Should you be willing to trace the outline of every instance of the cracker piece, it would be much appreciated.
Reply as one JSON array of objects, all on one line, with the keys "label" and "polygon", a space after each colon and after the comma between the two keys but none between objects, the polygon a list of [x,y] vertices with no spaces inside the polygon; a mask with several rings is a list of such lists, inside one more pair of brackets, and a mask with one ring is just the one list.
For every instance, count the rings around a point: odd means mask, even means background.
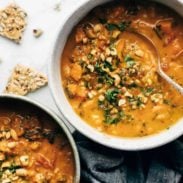
[{"label": "cracker piece", "polygon": [[46,76],[39,72],[31,68],[21,65],[16,65],[14,69],[11,76],[10,76],[9,80],[5,89],[5,93],[21,95],[25,95],[38,89],[44,86],[48,83]]},{"label": "cracker piece", "polygon": [[21,43],[20,42],[22,38],[22,35],[25,29],[26,25],[27,25],[26,20],[27,15],[25,11],[24,11],[19,7],[18,6],[13,4],[8,6],[4,9],[0,10],[0,35],[11,40],[12,40],[17,43]]}]

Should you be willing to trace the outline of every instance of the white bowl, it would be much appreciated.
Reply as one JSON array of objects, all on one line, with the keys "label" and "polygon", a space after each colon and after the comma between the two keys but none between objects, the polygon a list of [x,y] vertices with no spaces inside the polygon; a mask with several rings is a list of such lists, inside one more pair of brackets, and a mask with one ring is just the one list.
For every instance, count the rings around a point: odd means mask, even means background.
[{"label": "white bowl", "polygon": [[[169,142],[174,140],[183,134],[183,119],[179,120],[175,125],[171,126],[169,130],[165,130],[159,133],[152,135],[144,137],[132,138],[127,138],[117,137],[105,134],[98,131],[90,126],[77,115],[72,108],[67,99],[64,92],[62,85],[60,67],[60,58],[65,44],[70,33],[75,25],[92,9],[98,5],[103,4],[110,0],[86,0],[83,4],[68,17],[64,25],[65,26],[60,27],[60,30],[56,40],[55,41],[54,46],[49,65],[49,84],[54,98],[58,108],[60,110],[64,122],[68,123],[68,122],[80,132],[87,137],[99,143],[112,148],[123,150],[142,150],[154,148],[165,144]],[[154,0],[171,7],[175,10],[180,14],[183,15],[183,0],[172,0],[168,1],[160,0]]]}]

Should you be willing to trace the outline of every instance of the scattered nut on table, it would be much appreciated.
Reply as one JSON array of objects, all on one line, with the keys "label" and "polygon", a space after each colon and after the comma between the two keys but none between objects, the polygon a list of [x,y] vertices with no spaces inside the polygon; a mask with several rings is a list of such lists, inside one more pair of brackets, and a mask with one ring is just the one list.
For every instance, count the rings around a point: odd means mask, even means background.
[{"label": "scattered nut on table", "polygon": [[38,38],[43,34],[43,30],[41,29],[33,29],[33,33],[34,37]]},{"label": "scattered nut on table", "polygon": [[54,9],[56,11],[61,11],[61,2],[57,2],[59,3],[55,4]]}]

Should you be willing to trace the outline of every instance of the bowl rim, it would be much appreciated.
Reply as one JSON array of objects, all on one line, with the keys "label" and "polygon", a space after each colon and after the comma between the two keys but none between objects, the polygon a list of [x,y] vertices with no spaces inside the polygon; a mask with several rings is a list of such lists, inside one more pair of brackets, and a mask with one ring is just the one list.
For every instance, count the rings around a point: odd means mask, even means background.
[{"label": "bowl rim", "polygon": [[[131,151],[144,150],[155,148],[166,144],[180,137],[183,133],[183,119],[179,120],[176,124],[172,125],[169,130],[163,130],[160,132],[149,136],[133,138],[119,137],[109,135],[99,132],[81,119],[81,118],[75,116],[77,116],[71,107],[71,105],[67,103],[66,105],[63,105],[63,99],[67,101],[65,94],[61,100],[59,92],[61,90],[63,95],[63,88],[61,82],[61,73],[57,71],[60,70],[60,63],[57,67],[53,64],[58,63],[58,59],[56,63],[56,54],[60,53],[61,56],[63,49],[58,51],[64,41],[64,45],[70,33],[63,37],[62,33],[71,25],[70,32],[79,21],[82,18],[92,9],[96,6],[103,4],[111,0],[98,0],[97,3],[92,0],[87,0],[76,9],[64,20],[64,24],[60,28],[59,26],[59,31],[54,42],[54,46],[51,53],[49,62],[48,67],[48,71],[49,87],[51,91],[52,96],[61,114],[62,119],[67,125],[68,123],[76,129],[82,134],[95,142],[114,149]],[[178,0],[170,1],[167,6],[171,6],[171,2],[175,11],[176,7],[183,8],[183,1]],[[75,22],[70,25],[72,18],[79,18]],[[160,3],[167,4],[163,0],[153,0]],[[90,6],[86,12],[84,10],[89,4]],[[79,12],[82,12],[83,14],[78,16]],[[61,44],[61,36],[64,40]],[[70,107],[70,109],[66,110],[67,107]],[[55,73],[60,75],[55,76]],[[70,111],[72,113],[66,113]],[[180,15],[180,8],[179,13]]]},{"label": "bowl rim", "polygon": [[15,95],[13,94],[0,94],[0,100],[3,99],[7,100],[5,99],[16,101],[24,102],[26,104],[24,105],[29,104],[35,108],[37,108],[41,110],[52,118],[60,127],[68,140],[73,152],[74,159],[75,163],[75,171],[74,182],[79,183],[80,181],[80,160],[79,155],[76,144],[71,134],[71,132],[68,127],[67,127],[65,123],[63,123],[62,119],[59,118],[58,115],[49,108],[46,106],[35,100],[33,100],[27,97]]}]

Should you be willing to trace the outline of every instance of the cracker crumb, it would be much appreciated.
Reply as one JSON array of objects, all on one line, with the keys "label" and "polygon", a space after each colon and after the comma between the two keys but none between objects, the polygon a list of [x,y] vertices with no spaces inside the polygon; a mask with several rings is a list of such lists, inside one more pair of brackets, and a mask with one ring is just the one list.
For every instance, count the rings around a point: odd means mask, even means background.
[{"label": "cracker crumb", "polygon": [[61,11],[61,2],[57,2],[59,3],[55,4],[54,9],[56,11]]},{"label": "cracker crumb", "polygon": [[26,20],[27,15],[25,11],[24,11],[19,7],[17,5],[13,4],[8,6],[4,9],[0,10],[0,35],[11,40],[12,40],[17,43],[21,43],[20,42],[22,38],[22,35],[25,29],[26,25],[27,25]]},{"label": "cracker crumb", "polygon": [[22,96],[34,91],[44,86],[48,83],[47,77],[41,73],[31,68],[21,65],[17,64],[19,65],[16,65],[13,71],[11,76],[10,76],[9,80],[5,89],[5,93],[13,94],[22,95]]},{"label": "cracker crumb", "polygon": [[33,29],[33,33],[34,37],[38,38],[43,34],[43,30],[41,29]]}]

